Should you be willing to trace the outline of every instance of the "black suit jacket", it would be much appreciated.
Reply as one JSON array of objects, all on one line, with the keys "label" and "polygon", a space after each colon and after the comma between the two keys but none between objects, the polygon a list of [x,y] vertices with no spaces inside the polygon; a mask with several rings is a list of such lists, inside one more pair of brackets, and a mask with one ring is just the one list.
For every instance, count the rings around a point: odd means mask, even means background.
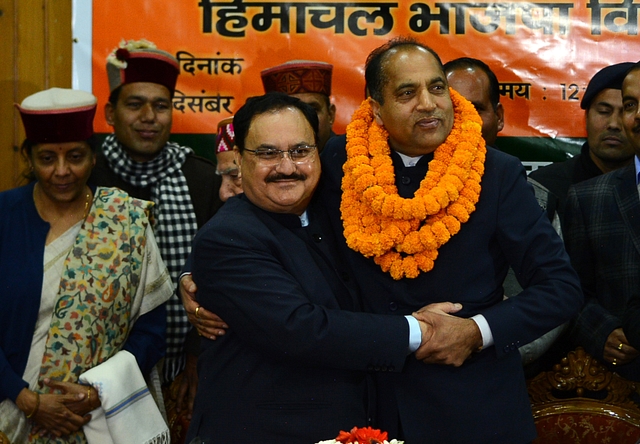
[{"label": "black suit jacket", "polygon": [[[604,347],[608,336],[615,329],[622,327],[625,314],[629,307],[630,300],[640,294],[640,202],[635,177],[635,164],[573,186],[569,191],[565,217],[565,242],[573,265],[580,277],[586,301],[585,305],[568,332],[575,345],[581,345],[597,359],[602,360]],[[640,358],[631,363],[610,368],[631,379],[640,381]]]},{"label": "black suit jacket", "polygon": [[630,302],[625,319],[624,331],[628,340],[633,347],[640,350],[640,295],[635,295]]},{"label": "black suit jacket", "polygon": [[590,156],[590,149],[586,141],[582,146],[580,154],[563,162],[557,162],[537,169],[529,174],[529,177],[537,181],[549,190],[550,194],[548,201],[548,211],[551,217],[557,213],[561,223],[564,227],[564,214],[568,191],[571,185],[602,175],[602,172],[593,161]]},{"label": "black suit jacket", "polygon": [[[406,443],[469,443],[527,443],[536,436],[518,348],[568,320],[577,312],[583,300],[576,273],[571,267],[562,242],[537,202],[520,160],[488,147],[480,198],[469,220],[440,250],[433,269],[413,279],[394,280],[370,259],[342,245],[362,291],[365,309],[371,312],[404,315],[430,303],[443,301],[460,302],[464,306],[459,316],[485,315],[496,345],[474,355],[461,366],[427,365],[409,356],[402,374],[380,375],[380,425],[396,438],[401,431]],[[336,231],[342,233],[339,207],[341,196],[342,165],[346,158],[344,139],[335,138],[330,140],[322,154],[324,187],[321,192]],[[423,157],[415,167],[405,168],[394,152],[396,183],[401,195],[413,195],[428,168],[429,156]],[[524,291],[504,301],[502,286],[510,264]]]},{"label": "black suit jacket", "polygon": [[297,215],[269,213],[253,205],[243,194],[230,199],[197,235],[193,250],[193,278],[198,287],[198,299],[203,306],[221,316],[230,327],[226,334],[214,341],[204,340],[198,364],[199,386],[187,442],[196,436],[218,442],[309,444],[336,436],[339,431],[368,424],[368,398],[366,371],[399,371],[404,364],[408,346],[408,324],[404,318],[358,313],[349,310],[359,307],[358,297],[349,286],[348,276],[335,266],[330,236],[318,222],[322,215],[309,209],[310,227],[302,228]]}]

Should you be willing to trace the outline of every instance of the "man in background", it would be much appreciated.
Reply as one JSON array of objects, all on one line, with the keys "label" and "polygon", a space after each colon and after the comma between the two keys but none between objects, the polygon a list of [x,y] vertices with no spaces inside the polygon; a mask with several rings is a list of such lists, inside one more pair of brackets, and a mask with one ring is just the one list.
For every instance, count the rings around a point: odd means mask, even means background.
[{"label": "man in background", "polygon": [[[473,104],[482,120],[482,135],[487,145],[494,147],[498,134],[504,127],[504,108],[500,102],[499,83],[497,77],[488,65],[477,59],[464,57],[452,60],[444,64],[444,71],[450,86]],[[536,362],[551,346],[564,329],[564,324],[547,333],[534,341],[519,348],[526,375],[533,376],[539,372],[541,363]],[[517,295],[523,290],[511,267],[503,285],[505,296],[510,297]],[[541,207],[546,210],[549,198],[549,191],[539,183],[528,178],[528,182],[533,186],[536,198]],[[556,214],[551,220],[556,231],[560,232],[559,222]]]},{"label": "man in background", "polygon": [[[196,232],[217,210],[221,205],[218,193],[221,181],[212,162],[196,156],[191,148],[181,146],[169,141],[172,123],[172,100],[180,67],[174,56],[155,47],[153,43],[142,40],[124,42],[107,58],[107,71],[111,95],[105,107],[106,121],[115,131],[106,137],[90,180],[98,185],[119,187],[135,197],[155,202],[153,213],[155,220],[154,229],[162,257],[175,285],[182,266],[190,251],[192,239]],[[164,386],[171,383],[185,367],[187,356],[185,343],[189,325],[185,310],[175,294],[167,303],[167,347],[161,375]],[[185,387],[181,392],[185,394],[187,385],[194,384],[190,392],[194,394],[197,381],[195,370],[196,357],[191,355],[188,375],[181,379]]]},{"label": "man in background", "polygon": [[319,153],[322,151],[328,139],[334,135],[332,128],[336,114],[336,106],[330,101],[333,65],[324,62],[305,60],[293,60],[264,70],[260,73],[265,93],[272,92],[281,92],[297,98],[315,108],[319,120],[318,145]]},{"label": "man in background", "polygon": [[552,194],[554,200],[549,202],[548,211],[557,213],[563,226],[566,197],[570,186],[628,165],[632,162],[634,151],[623,129],[622,116],[622,97],[620,92],[625,74],[632,67],[634,63],[619,63],[602,69],[591,78],[580,104],[585,113],[587,138],[579,154],[570,159],[543,167],[531,172],[529,176],[547,188]]},{"label": "man in background", "polygon": [[221,177],[222,181],[220,188],[219,195],[221,201],[226,202],[229,198],[238,194],[242,193],[242,181],[239,169],[235,161],[233,152],[235,136],[233,124],[233,115],[219,122],[215,144],[216,162],[216,174]]},{"label": "man in background", "polygon": [[640,169],[640,115],[638,110],[640,97],[640,66],[632,64],[633,68],[622,81],[621,108],[622,121],[627,143],[634,149],[631,164],[607,174],[573,185],[568,193],[564,227],[566,247],[574,267],[579,274],[586,302],[578,316],[571,324],[567,334],[570,347],[581,346],[594,357],[622,376],[635,381],[640,381],[640,351],[628,339],[623,326],[623,321],[633,298],[638,297],[640,286],[640,234],[638,221],[640,217],[640,200],[638,192],[638,173]]},{"label": "man in background", "polygon": [[444,71],[449,85],[473,104],[482,120],[482,135],[487,145],[494,147],[498,134],[504,128],[504,108],[500,102],[499,81],[488,65],[477,59],[464,57],[452,60],[444,64]]}]

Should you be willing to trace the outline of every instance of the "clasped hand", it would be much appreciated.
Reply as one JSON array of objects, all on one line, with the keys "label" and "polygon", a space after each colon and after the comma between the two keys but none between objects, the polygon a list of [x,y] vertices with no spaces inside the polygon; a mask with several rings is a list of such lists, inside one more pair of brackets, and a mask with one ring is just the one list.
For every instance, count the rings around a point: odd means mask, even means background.
[{"label": "clasped hand", "polygon": [[[32,418],[35,423],[34,428],[35,432],[42,435],[52,435],[56,437],[65,436],[77,431],[91,420],[90,412],[100,404],[97,392],[91,387],[74,383],[57,381],[45,379],[44,383],[52,389],[60,392],[39,395],[39,405],[28,407],[28,411],[36,410]],[[18,406],[26,402],[33,405],[33,401],[27,401],[28,398],[33,398],[34,394],[25,388],[20,393],[17,400]],[[92,390],[92,397],[88,397],[88,390]]]},{"label": "clasped hand", "polygon": [[457,366],[461,366],[470,355],[482,346],[482,336],[476,323],[471,319],[460,318],[452,315],[461,309],[463,305],[456,303],[445,302],[430,304],[411,314],[420,322],[422,337],[421,345],[415,353],[417,359],[430,364],[441,364]]}]

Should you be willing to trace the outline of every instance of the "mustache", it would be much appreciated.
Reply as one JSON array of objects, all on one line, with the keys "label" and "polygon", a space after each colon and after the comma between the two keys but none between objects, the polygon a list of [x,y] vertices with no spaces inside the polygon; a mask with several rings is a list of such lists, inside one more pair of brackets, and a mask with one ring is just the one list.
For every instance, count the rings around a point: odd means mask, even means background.
[{"label": "mustache", "polygon": [[615,138],[621,141],[622,142],[626,141],[626,135],[622,132],[616,133],[610,132],[606,132],[601,135],[601,140],[604,140],[608,138]]},{"label": "mustache", "polygon": [[272,182],[283,180],[298,180],[303,181],[307,179],[307,175],[300,173],[294,173],[287,175],[279,173],[275,173],[267,177],[265,180],[267,183]]},{"label": "mustache", "polygon": [[445,119],[443,113],[438,110],[435,110],[431,112],[423,112],[417,115],[416,118],[417,121],[422,119],[429,118],[427,119],[433,118],[441,120]]}]

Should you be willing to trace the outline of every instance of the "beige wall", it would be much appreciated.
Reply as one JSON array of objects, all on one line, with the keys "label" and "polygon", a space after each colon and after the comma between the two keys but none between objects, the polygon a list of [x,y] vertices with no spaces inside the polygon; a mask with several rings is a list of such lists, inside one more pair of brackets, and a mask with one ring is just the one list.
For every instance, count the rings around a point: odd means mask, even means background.
[{"label": "beige wall", "polygon": [[38,91],[52,87],[71,87],[71,73],[72,37],[71,22],[72,0],[0,0],[0,191],[12,188],[21,184],[21,172],[25,169],[19,153],[19,147],[24,137],[24,133],[18,113],[13,104],[19,103],[27,96]]}]

